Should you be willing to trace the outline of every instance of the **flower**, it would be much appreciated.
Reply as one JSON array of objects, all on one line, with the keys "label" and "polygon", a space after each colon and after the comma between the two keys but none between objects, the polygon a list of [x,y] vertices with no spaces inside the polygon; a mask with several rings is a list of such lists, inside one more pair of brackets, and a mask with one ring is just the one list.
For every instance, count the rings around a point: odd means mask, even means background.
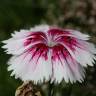
[{"label": "flower", "polygon": [[94,45],[93,44],[88,42],[89,38],[89,36],[79,32],[79,31],[67,29],[57,28],[59,27],[53,27],[46,25],[40,25],[35,27],[28,30],[22,30],[19,32],[15,31],[13,35],[12,33],[12,38],[9,39],[2,42],[6,45],[2,47],[6,49],[7,54],[11,54],[12,56],[9,61],[8,64],[8,70],[10,71],[12,70],[11,76],[15,75],[16,78],[19,78],[24,81],[29,80],[31,80],[35,82],[36,83],[50,80],[56,82],[60,83],[63,79],[67,82],[71,82],[72,83],[77,81],[82,82],[85,76],[84,73],[85,73],[84,68],[85,67],[88,65],[92,66],[94,62],[95,59],[96,61],[95,53],[96,55],[96,50]]}]

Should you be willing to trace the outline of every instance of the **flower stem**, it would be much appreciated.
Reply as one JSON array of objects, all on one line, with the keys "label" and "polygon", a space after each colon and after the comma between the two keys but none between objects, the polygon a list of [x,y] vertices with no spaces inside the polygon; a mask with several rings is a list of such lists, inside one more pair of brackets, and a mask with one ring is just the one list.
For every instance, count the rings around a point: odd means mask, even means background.
[{"label": "flower stem", "polygon": [[48,96],[54,96],[54,92],[53,87],[54,87],[54,83],[50,83],[49,81],[49,89]]}]

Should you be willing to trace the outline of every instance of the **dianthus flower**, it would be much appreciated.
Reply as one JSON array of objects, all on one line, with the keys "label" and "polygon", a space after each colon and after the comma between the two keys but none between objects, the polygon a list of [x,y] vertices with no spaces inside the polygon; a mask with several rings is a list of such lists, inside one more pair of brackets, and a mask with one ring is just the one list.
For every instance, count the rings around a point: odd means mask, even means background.
[{"label": "dianthus flower", "polygon": [[8,64],[8,70],[10,71],[12,70],[11,76],[15,75],[16,78],[19,78],[24,81],[29,80],[31,80],[37,83],[50,80],[53,81],[60,83],[63,79],[67,82],[71,82],[72,83],[77,81],[82,82],[84,78],[84,67],[86,67],[88,65],[92,66],[96,58],[94,54],[96,54],[96,50],[93,44],[88,42],[89,38],[89,36],[78,31],[74,30],[58,28],[59,27],[54,27],[46,25],[39,25],[41,26],[36,26],[32,28],[29,30],[20,30],[20,32],[15,31],[12,35],[12,38],[11,38],[2,42],[6,44],[2,47],[6,49],[7,54],[11,54],[12,56],[9,61]]}]

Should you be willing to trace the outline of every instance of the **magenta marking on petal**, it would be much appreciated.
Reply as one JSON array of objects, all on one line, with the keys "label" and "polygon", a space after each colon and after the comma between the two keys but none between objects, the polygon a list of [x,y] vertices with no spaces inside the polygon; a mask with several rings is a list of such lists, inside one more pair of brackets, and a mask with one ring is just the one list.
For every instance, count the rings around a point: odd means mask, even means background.
[{"label": "magenta marking on petal", "polygon": [[46,34],[45,34],[42,32],[34,32],[29,35],[29,38],[26,39],[24,43],[24,46],[26,46],[32,43],[39,42],[37,41],[41,42],[39,41],[46,43],[47,41],[46,42],[47,39]]},{"label": "magenta marking on petal", "polygon": [[45,33],[38,31],[37,32],[33,32],[28,36],[30,36],[39,37],[37,36],[41,37],[46,40],[47,38]]},{"label": "magenta marking on petal", "polygon": [[[47,57],[48,47],[44,44],[43,43],[39,43],[34,45],[34,48],[36,49],[35,52],[32,52],[33,53],[32,58],[35,58],[35,56],[39,56],[40,58],[41,56],[45,58],[45,61],[48,57]],[[41,55],[40,54],[41,54]],[[39,55],[40,55],[40,56]]]},{"label": "magenta marking on petal", "polygon": [[28,38],[25,43],[24,41],[24,46],[26,46],[30,44],[31,42],[30,38],[29,40]]},{"label": "magenta marking on petal", "polygon": [[55,35],[68,34],[70,33],[67,31],[65,31],[61,29],[52,28],[54,29],[50,29],[48,32],[49,34],[54,36]]},{"label": "magenta marking on petal", "polygon": [[65,31],[61,29],[52,28],[54,29],[50,29],[48,32],[48,36],[50,36],[54,41],[55,39],[55,38],[59,37],[61,35],[68,35],[70,33],[67,31]]},{"label": "magenta marking on petal", "polygon": [[[57,44],[61,42],[67,45],[70,49],[74,51],[76,49],[74,48],[77,44],[76,39],[78,38],[71,37],[71,33],[70,32],[59,29],[50,29],[48,32],[49,36],[51,36],[53,41],[57,43]],[[68,36],[67,37],[67,35],[68,35]],[[70,35],[70,36],[69,37],[69,35]]]},{"label": "magenta marking on petal", "polygon": [[45,33],[41,32],[42,31],[39,31],[35,32],[31,32],[30,36],[33,35],[40,35],[44,37],[46,37]]},{"label": "magenta marking on petal", "polygon": [[58,43],[62,43],[67,45],[70,49],[74,51],[76,49],[74,48],[77,44],[76,39],[72,37],[62,37],[58,40],[57,41]]},{"label": "magenta marking on petal", "polygon": [[77,47],[86,51],[91,51],[89,50],[88,49],[87,42],[83,40],[76,40],[77,43],[76,46]]},{"label": "magenta marking on petal", "polygon": [[[48,52],[48,48],[45,44],[41,43],[37,43],[39,44],[35,44],[32,48],[29,48],[26,52],[25,57],[29,54],[31,54],[32,55],[29,61],[29,63],[32,62],[33,62],[34,66],[33,64],[34,68],[31,70],[35,71],[36,67],[39,63],[38,62],[39,58],[44,58],[46,61],[48,58],[47,54]],[[33,59],[34,59],[34,60],[33,61]],[[31,63],[31,64],[32,64],[33,63]]]},{"label": "magenta marking on petal", "polygon": [[[55,45],[52,49],[52,59],[54,60],[59,59],[58,56],[61,56],[61,54],[62,56],[61,51],[63,52],[65,48],[64,47],[63,45],[59,44],[57,45]],[[66,55],[68,54],[67,50],[65,51]]]}]

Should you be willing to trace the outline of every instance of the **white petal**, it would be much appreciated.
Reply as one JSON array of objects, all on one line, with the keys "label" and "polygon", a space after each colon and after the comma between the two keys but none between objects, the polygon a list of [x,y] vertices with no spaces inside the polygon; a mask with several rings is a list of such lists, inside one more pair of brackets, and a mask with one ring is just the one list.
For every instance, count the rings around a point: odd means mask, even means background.
[{"label": "white petal", "polygon": [[96,54],[96,50],[95,45],[89,42],[87,42],[82,40],[78,40],[78,42],[81,46],[82,47],[89,51],[93,54]]},{"label": "white petal", "polygon": [[63,67],[62,64],[59,62],[61,61],[55,61],[53,64],[53,75],[52,82],[54,79],[56,83],[60,83],[63,79],[67,82],[69,82],[69,78],[73,79],[74,82],[74,79],[72,75],[73,75],[71,71],[72,70],[69,70],[68,66],[66,66],[68,65],[63,62]]},{"label": "white petal", "polygon": [[44,33],[48,32],[49,28],[49,26],[47,25],[42,25],[44,24],[37,26],[36,26],[30,29],[30,31],[36,32],[41,31],[42,32],[46,32]]},{"label": "white petal", "polygon": [[36,62],[36,58],[33,58],[32,60],[32,54],[26,54],[28,55],[24,54],[23,55],[15,57],[12,57],[9,62],[9,66],[8,68],[9,72],[10,70],[14,70],[13,71],[11,75],[13,76],[14,74],[16,78],[21,78],[23,81],[30,80],[34,81],[36,83],[45,81],[43,80],[45,79],[46,81],[49,80],[52,73],[52,68],[51,61],[50,59],[49,61],[50,55],[48,56],[48,60],[45,60],[42,58],[39,59],[37,65]]},{"label": "white petal", "polygon": [[84,50],[81,49],[76,47],[75,49],[75,53],[74,51],[76,58],[76,59],[81,65],[86,67],[87,65],[87,64],[91,66],[93,66],[94,60],[95,59],[96,61],[96,57],[88,51]]},{"label": "white petal", "polygon": [[16,53],[19,49],[24,48],[23,40],[17,40],[9,41],[11,40],[7,40],[3,42],[7,42],[7,44],[1,47],[8,50],[5,51],[8,51],[9,54],[16,54],[14,53],[16,50]]},{"label": "white petal", "polygon": [[79,39],[85,40],[89,40],[89,38],[90,36],[86,34],[84,34],[78,31],[69,29],[65,29],[65,30],[70,32],[72,35],[72,37],[75,36]]},{"label": "white petal", "polygon": [[[45,60],[43,58],[39,58],[37,65],[35,63],[36,63],[35,60],[32,60],[32,62],[30,62],[30,64],[29,64],[30,66],[28,66],[28,69],[27,69],[28,71],[26,72],[26,74],[23,76],[23,79],[25,82],[26,80],[33,80],[35,83],[43,82],[45,80],[46,81],[50,80],[50,78],[52,73],[52,64],[51,64],[51,60],[50,60],[50,51],[48,55],[48,60]],[[33,70],[32,70],[32,67],[33,67]],[[36,66],[33,65],[35,64]],[[35,58],[36,59],[36,58]],[[33,66],[34,66],[34,67]]]},{"label": "white petal", "polygon": [[28,30],[21,30],[18,32],[19,31],[15,31],[14,34],[13,32],[11,36],[14,38],[18,39],[21,38],[27,37],[29,35],[31,34],[29,33],[41,31],[42,32],[47,32],[49,30],[49,26],[47,25],[38,25],[40,26],[36,26],[32,28],[31,28]]},{"label": "white petal", "polygon": [[13,41],[9,39],[9,40],[4,41],[4,44],[6,41],[7,44],[1,47],[5,49],[6,49],[7,54],[19,55],[24,52],[30,48],[32,48],[32,46],[41,42],[42,41],[38,41],[30,44],[26,46],[24,46],[24,40],[23,39],[19,40],[13,40]]},{"label": "white petal", "polygon": [[9,60],[8,65],[9,63],[8,71],[14,70],[13,71],[11,75],[15,75],[17,77],[23,78],[21,77],[24,76],[25,72],[26,73],[29,62],[32,56],[31,54],[26,55],[28,54],[24,54],[19,56],[14,56]]},{"label": "white petal", "polygon": [[17,39],[25,38],[26,37],[31,33],[30,30],[22,30],[18,31],[15,31],[15,32],[11,34],[12,38]]},{"label": "white petal", "polygon": [[[60,44],[61,44],[68,50],[72,57],[73,58],[81,64],[81,65],[86,67],[87,65],[87,64],[91,66],[93,66],[94,60],[96,60],[96,56],[95,55],[94,56],[95,52],[96,51],[94,46],[92,45],[90,46],[86,45],[84,46],[86,46],[84,51],[83,49],[82,49],[78,47],[75,47],[75,51],[73,51],[65,44],[60,42]],[[92,43],[88,44],[90,45]],[[93,55],[93,53],[93,51],[94,53]],[[91,50],[92,49],[94,50]],[[92,53],[91,53],[91,52],[92,52]]]},{"label": "white petal", "polygon": [[64,58],[61,59],[62,63],[61,65],[61,62],[58,60],[53,63],[54,75],[53,76],[55,77],[53,77],[56,83],[58,82],[59,84],[64,78],[65,82],[69,82],[70,81],[72,83],[77,81],[82,82],[83,80],[84,74],[84,70],[83,69],[78,63],[74,64],[72,62],[69,58],[66,59],[68,59],[67,63],[64,59]]},{"label": "white petal", "polygon": [[28,36],[33,32],[42,31],[43,32],[47,32],[49,30],[49,26],[47,25],[40,25],[42,26],[37,26],[33,28],[32,28],[29,30],[22,30],[19,32],[15,31],[15,32],[16,33],[12,34],[12,38],[7,40],[1,41],[5,44],[7,44],[1,47],[7,50],[4,52],[7,52],[7,54],[12,54],[15,55],[13,54],[17,55],[22,53],[26,50],[31,47],[35,44],[42,42],[40,41],[36,42],[28,45],[29,46],[24,46],[24,42],[29,38],[33,36]]},{"label": "white petal", "polygon": [[[84,72],[84,70],[82,66],[75,60],[73,58],[73,61],[71,56],[68,56],[67,59],[68,65],[71,71],[74,75],[74,77],[77,81],[82,82],[84,77],[85,77]],[[71,80],[71,82],[72,82],[72,81]]]},{"label": "white petal", "polygon": [[95,44],[90,43],[86,43],[85,45],[87,49],[88,47],[88,50],[94,54],[96,54],[96,49],[94,45]]}]

